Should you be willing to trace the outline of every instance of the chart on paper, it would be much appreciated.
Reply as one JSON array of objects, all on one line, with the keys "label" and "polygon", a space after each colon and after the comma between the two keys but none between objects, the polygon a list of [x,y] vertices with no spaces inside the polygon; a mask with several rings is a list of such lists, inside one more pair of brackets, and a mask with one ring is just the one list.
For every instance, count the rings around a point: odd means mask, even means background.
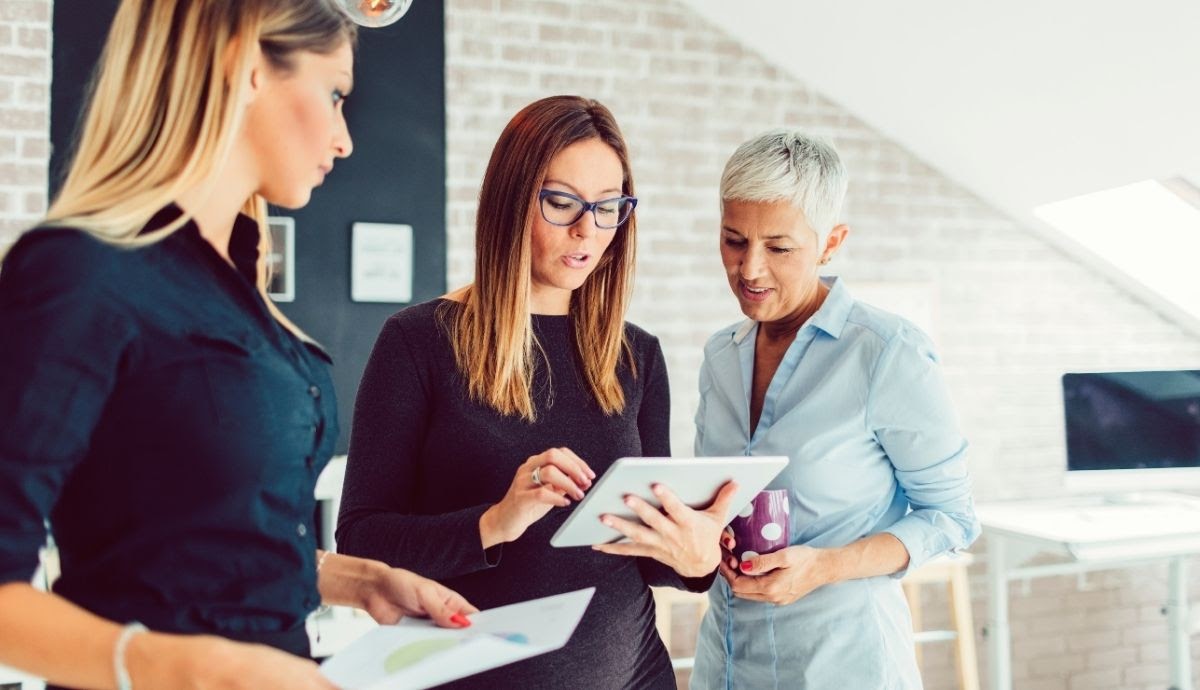
[{"label": "chart on paper", "polygon": [[438,628],[426,620],[404,619],[399,625],[375,627],[321,666],[324,675],[344,690],[383,690],[390,687],[420,690],[560,648],[565,645],[584,614],[595,590],[589,588],[563,594],[487,610],[471,616],[472,626],[466,630]]}]

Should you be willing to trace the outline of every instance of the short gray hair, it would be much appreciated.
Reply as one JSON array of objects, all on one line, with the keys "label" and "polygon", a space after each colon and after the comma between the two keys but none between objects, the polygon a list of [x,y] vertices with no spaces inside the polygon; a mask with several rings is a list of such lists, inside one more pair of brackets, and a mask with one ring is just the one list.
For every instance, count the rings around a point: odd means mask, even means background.
[{"label": "short gray hair", "polygon": [[847,187],[847,173],[836,150],[828,140],[793,129],[782,128],[766,132],[741,144],[727,162],[721,179],[720,188],[722,204],[727,201],[764,202],[788,201],[804,212],[806,220],[816,233],[821,246],[838,220]]}]

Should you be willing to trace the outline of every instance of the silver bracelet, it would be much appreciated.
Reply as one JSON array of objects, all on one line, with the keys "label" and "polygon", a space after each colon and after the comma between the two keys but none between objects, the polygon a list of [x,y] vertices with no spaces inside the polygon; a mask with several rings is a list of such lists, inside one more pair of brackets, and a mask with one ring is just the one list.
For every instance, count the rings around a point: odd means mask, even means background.
[{"label": "silver bracelet", "polygon": [[132,683],[125,662],[125,653],[128,643],[134,635],[147,632],[147,628],[141,623],[135,621],[127,624],[123,627],[114,647],[113,666],[118,690],[132,690]]},{"label": "silver bracelet", "polygon": [[319,574],[326,558],[330,555],[331,551],[326,550],[323,551],[321,556],[318,560],[316,566],[316,572]]}]

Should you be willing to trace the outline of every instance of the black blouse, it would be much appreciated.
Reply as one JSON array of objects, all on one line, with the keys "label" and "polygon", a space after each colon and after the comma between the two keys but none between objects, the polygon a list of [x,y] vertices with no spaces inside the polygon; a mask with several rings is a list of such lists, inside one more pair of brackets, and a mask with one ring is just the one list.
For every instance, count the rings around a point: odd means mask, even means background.
[{"label": "black blouse", "polygon": [[[0,281],[0,583],[31,579],[48,520],[60,552],[62,575],[53,588],[58,594],[94,613],[119,622],[139,620],[155,631],[210,633],[268,644],[300,654],[309,653],[303,620],[319,603],[315,574],[314,482],[332,453],[337,434],[336,408],[327,354],[294,336],[272,318],[254,286],[258,229],[253,219],[238,217],[229,249],[236,270],[220,257],[191,221],[162,241],[137,249],[115,247],[74,228],[43,228],[26,233],[5,257]],[[183,213],[168,205],[142,231],[160,228]]]},{"label": "black blouse", "polygon": [[657,339],[633,325],[625,326],[636,364],[637,378],[624,363],[618,369],[627,405],[621,414],[606,416],[585,385],[575,360],[569,316],[533,316],[532,327],[547,361],[537,355],[534,380],[536,423],[505,416],[469,398],[437,310],[457,309],[457,304],[441,300],[407,308],[386,321],[366,368],[357,398],[337,538],[341,552],[378,559],[444,582],[482,609],[594,586],[597,590],[579,627],[565,648],[462,680],[451,687],[644,689],[676,687],[670,661],[656,630],[650,584],[707,590],[713,577],[683,580],[672,570],[653,560],[611,556],[585,548],[551,548],[549,539],[575,507],[554,508],[515,541],[483,551],[478,524],[481,514],[505,495],[518,464],[551,447],[568,446],[600,474],[622,456],[669,456],[669,388],[665,363]]}]

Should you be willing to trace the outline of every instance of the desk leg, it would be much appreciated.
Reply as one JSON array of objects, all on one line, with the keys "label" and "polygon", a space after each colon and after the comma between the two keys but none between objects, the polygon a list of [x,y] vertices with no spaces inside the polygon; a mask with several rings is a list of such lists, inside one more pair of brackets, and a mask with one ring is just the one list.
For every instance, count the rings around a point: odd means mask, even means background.
[{"label": "desk leg", "polygon": [[989,653],[991,690],[1012,690],[1010,634],[1008,603],[1008,587],[1006,545],[1004,538],[994,534],[987,537],[987,574],[989,595],[988,599],[989,615],[987,630],[987,641]]},{"label": "desk leg", "polygon": [[1188,583],[1188,561],[1186,557],[1179,556],[1171,559],[1169,566],[1168,595],[1166,610],[1168,621],[1169,662],[1171,686],[1172,690],[1193,690],[1190,645]]},{"label": "desk leg", "polygon": [[335,529],[340,507],[340,497],[337,498],[318,501],[321,509],[322,527],[322,532],[319,544],[319,548],[326,550],[336,551]]}]

